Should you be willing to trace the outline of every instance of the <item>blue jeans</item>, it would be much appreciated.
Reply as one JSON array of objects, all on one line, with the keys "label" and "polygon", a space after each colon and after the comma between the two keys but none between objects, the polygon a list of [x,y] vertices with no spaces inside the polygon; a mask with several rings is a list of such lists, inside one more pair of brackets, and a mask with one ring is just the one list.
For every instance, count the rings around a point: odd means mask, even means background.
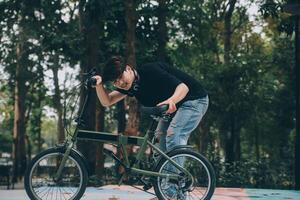
[{"label": "blue jeans", "polygon": [[170,150],[178,145],[186,145],[189,137],[192,131],[197,127],[207,110],[209,102],[208,95],[206,97],[194,100],[190,100],[183,103],[178,109],[175,115],[170,122],[163,121],[162,118],[159,122],[155,132],[159,139],[159,146],[162,151]]},{"label": "blue jeans", "polygon": [[[194,100],[187,101],[182,104],[178,109],[175,115],[169,123],[161,119],[158,124],[155,135],[159,138],[159,148],[164,151],[168,150],[168,151],[178,145],[186,145],[189,137],[192,131],[197,127],[207,110],[209,102],[208,96]],[[179,186],[175,184],[169,183],[167,179],[162,179],[162,187],[165,195],[167,195],[168,199],[185,199],[185,195],[178,190]],[[172,165],[170,163],[165,166],[167,171],[172,173],[179,174],[178,170]],[[181,166],[184,166],[185,158],[179,158],[174,161]]]}]

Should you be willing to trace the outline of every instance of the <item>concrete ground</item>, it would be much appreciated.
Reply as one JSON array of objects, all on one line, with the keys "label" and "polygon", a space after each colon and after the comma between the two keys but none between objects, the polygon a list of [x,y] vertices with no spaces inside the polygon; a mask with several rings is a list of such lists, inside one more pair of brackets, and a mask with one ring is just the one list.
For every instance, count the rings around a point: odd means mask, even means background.
[{"label": "concrete ground", "polygon": [[[300,191],[288,190],[280,190],[258,189],[250,189],[228,188],[217,188],[212,199],[213,200],[300,200]],[[155,196],[136,189],[129,186],[123,186],[109,185],[98,188],[88,187],[82,199],[85,200],[152,200],[156,199]],[[29,200],[24,189],[7,190],[1,189],[0,192],[0,200]]]}]

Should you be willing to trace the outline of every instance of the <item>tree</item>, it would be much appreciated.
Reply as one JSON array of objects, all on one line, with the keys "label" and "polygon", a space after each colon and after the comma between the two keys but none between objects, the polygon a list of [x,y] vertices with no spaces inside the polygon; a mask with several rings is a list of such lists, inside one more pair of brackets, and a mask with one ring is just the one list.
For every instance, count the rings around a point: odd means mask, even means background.
[{"label": "tree", "polygon": [[[126,0],[125,3],[125,12],[127,28],[126,35],[126,63],[134,67],[136,66],[135,45],[136,40],[135,31],[136,24],[137,18],[135,10],[136,8],[136,1],[134,0]],[[129,106],[128,115],[128,119],[127,126],[125,132],[126,134],[131,135],[137,135],[138,133],[139,118],[138,113],[138,104],[136,99],[132,98],[128,98],[128,108]]]},{"label": "tree", "polygon": [[[100,12],[104,10],[102,3],[98,1],[91,1],[87,2],[84,0],[80,0],[79,5],[79,11],[80,31],[83,37],[82,45],[83,51],[81,57],[81,74],[86,73],[94,67],[99,67],[99,43],[100,27],[99,25],[102,13]],[[97,121],[97,129],[103,129],[100,124],[104,124],[100,121],[103,120],[103,113],[98,113],[96,119],[96,100],[97,102],[96,94],[94,90],[88,89],[83,92],[81,97],[81,101],[80,105],[82,105],[85,96],[89,92],[89,97],[86,108],[84,112],[85,129],[90,130],[95,130]],[[96,154],[98,159],[101,159],[101,155],[97,155],[97,149],[101,149],[103,147],[99,146],[97,147],[95,142],[80,141],[78,144],[79,148],[87,158],[92,173],[95,173],[96,159]],[[104,111],[101,108],[99,112]]]},{"label": "tree", "polygon": [[27,156],[29,162],[31,159],[32,152],[40,152],[42,148],[42,138],[41,134],[42,126],[43,106],[45,105],[46,95],[47,90],[44,84],[43,66],[41,64],[37,64],[35,70],[31,71],[36,75],[34,80],[28,89],[28,92],[26,106],[27,107],[25,119],[26,130],[26,134],[25,136],[26,138]]},{"label": "tree", "polygon": [[300,23],[299,16],[296,18],[298,18],[296,22],[297,23],[295,27],[296,37],[297,38],[295,41],[296,49],[295,54],[297,61],[296,59],[296,63],[297,89],[296,96],[297,100],[296,110],[297,108],[297,116],[296,121],[297,119],[296,131],[297,129],[296,138],[295,159],[295,188],[296,190],[300,190],[300,173],[298,169],[300,168],[300,122],[299,124],[300,118],[299,114],[300,112],[300,104],[299,106],[300,98],[299,100],[300,92],[300,85],[299,87],[300,79],[300,46]]},{"label": "tree", "polygon": [[54,58],[54,63],[52,67],[51,68],[53,73],[54,89],[53,101],[53,105],[57,112],[58,119],[57,120],[57,138],[59,143],[62,143],[65,139],[64,127],[63,122],[63,106],[61,102],[61,91],[59,87],[58,73],[59,61],[58,56],[57,54]]},{"label": "tree", "polygon": [[[231,105],[229,111],[230,115],[229,122],[230,129],[227,135],[226,146],[226,160],[229,162],[236,161],[234,160],[239,160],[240,156],[240,141],[239,130],[237,130],[236,125],[236,117],[234,109],[235,105]],[[226,10],[224,16],[224,64],[228,66],[232,65],[231,64],[231,59],[230,61],[231,53],[231,43],[232,27],[231,20],[234,10],[236,2],[236,0],[230,0],[228,3]],[[233,97],[234,94],[230,92],[229,96]],[[228,91],[234,90],[232,86]],[[234,80],[230,80],[231,83],[234,83]]]},{"label": "tree", "polygon": [[[15,95],[14,99],[15,103],[14,108],[14,118],[13,141],[14,141],[13,148],[14,167],[13,171],[14,173],[13,175],[15,180],[24,173],[24,169],[26,165],[26,161],[25,138],[25,110],[26,88],[25,84],[26,80],[26,76],[23,76],[27,73],[24,65],[25,61],[24,51],[23,46],[25,44],[18,44],[17,50],[17,61],[18,59],[16,71],[15,91]],[[20,40],[24,42],[24,38]]]},{"label": "tree", "polygon": [[26,160],[25,137],[25,133],[26,129],[25,127],[26,97],[28,89],[28,80],[30,79],[31,75],[29,67],[32,66],[28,58],[30,53],[30,50],[28,41],[31,35],[30,24],[34,20],[32,19],[34,5],[29,7],[25,2],[22,1],[17,4],[13,4],[15,10],[17,14],[15,17],[18,17],[18,21],[16,23],[18,27],[19,34],[16,35],[17,39],[16,42],[15,51],[16,67],[15,72],[14,105],[14,112],[13,145],[13,175],[14,181],[23,174],[26,167],[27,160]]}]

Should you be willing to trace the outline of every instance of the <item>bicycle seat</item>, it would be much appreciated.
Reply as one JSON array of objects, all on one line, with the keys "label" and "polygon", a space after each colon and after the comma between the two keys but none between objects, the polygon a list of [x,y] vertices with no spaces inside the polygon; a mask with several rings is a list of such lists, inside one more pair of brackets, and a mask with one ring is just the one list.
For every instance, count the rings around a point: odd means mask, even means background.
[{"label": "bicycle seat", "polygon": [[149,115],[160,116],[164,115],[165,113],[168,109],[168,105],[160,105],[162,106],[148,107],[141,106],[141,112],[142,112]]}]

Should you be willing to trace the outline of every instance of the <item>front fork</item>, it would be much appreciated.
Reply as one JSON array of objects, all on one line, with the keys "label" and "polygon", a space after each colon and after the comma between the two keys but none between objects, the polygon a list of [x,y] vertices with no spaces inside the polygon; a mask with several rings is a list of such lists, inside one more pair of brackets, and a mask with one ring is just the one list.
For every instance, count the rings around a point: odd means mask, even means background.
[{"label": "front fork", "polygon": [[72,142],[68,143],[67,141],[65,145],[66,146],[66,150],[64,154],[63,153],[63,157],[58,169],[54,177],[54,180],[57,181],[61,178],[62,171],[70,154],[72,147],[73,149],[74,143]]}]

